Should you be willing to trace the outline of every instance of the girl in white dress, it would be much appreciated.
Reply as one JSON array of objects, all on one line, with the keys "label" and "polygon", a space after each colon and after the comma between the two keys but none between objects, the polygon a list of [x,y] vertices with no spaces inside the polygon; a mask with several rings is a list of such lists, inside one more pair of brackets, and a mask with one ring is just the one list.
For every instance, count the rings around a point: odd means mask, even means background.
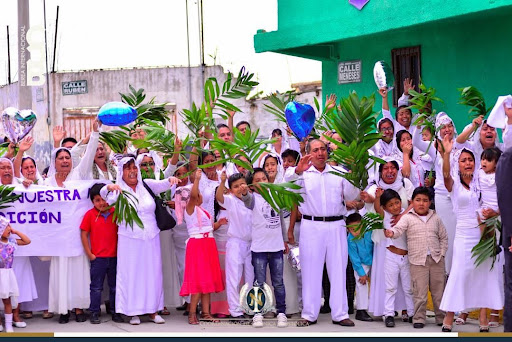
[{"label": "girl in white dress", "polygon": [[[12,307],[17,305],[17,298],[19,295],[18,284],[14,272],[12,268],[14,256],[14,252],[17,248],[18,245],[26,245],[30,243],[30,239],[24,234],[13,229],[9,224],[9,220],[0,215],[0,298],[2,298],[4,309],[6,332],[13,332],[13,320]],[[15,233],[21,239],[16,239],[10,235]],[[3,330],[0,323],[0,331]]]},{"label": "girl in white dress", "polygon": [[473,152],[467,149],[463,149],[456,153],[450,166],[450,157],[454,142],[446,135],[442,142],[445,152],[443,159],[443,169],[444,181],[446,188],[451,194],[454,208],[457,218],[456,232],[453,247],[453,266],[443,296],[440,306],[441,310],[446,311],[442,331],[447,332],[451,331],[455,312],[471,308],[481,308],[479,319],[481,332],[489,332],[486,308],[498,310],[502,309],[504,304],[504,295],[503,282],[500,276],[501,269],[495,266],[491,271],[491,257],[476,268],[471,250],[479,241],[481,235],[476,214],[479,207],[480,192],[477,186],[477,176],[473,175],[475,168],[474,156]]},{"label": "girl in white dress", "polygon": [[415,188],[424,185],[424,176],[425,170],[424,170],[421,158],[423,154],[419,149],[413,146],[412,141],[412,136],[407,130],[401,130],[396,134],[397,148],[394,156],[396,160],[400,160],[402,163],[401,172],[404,177],[410,180]]}]

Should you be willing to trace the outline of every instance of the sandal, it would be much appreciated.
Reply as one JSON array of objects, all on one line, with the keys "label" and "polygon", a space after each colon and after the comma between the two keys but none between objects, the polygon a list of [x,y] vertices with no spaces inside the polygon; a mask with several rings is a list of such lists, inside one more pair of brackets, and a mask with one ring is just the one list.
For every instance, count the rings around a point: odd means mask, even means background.
[{"label": "sandal", "polygon": [[213,323],[220,323],[220,320],[216,319],[208,312],[203,312],[205,313],[201,313],[200,318],[201,316],[201,320],[206,321]]},{"label": "sandal", "polygon": [[188,323],[191,325],[198,325],[199,323],[196,312],[190,312],[188,315]]},{"label": "sandal", "polygon": [[443,324],[442,327],[442,332],[451,332],[452,330],[452,325]]},{"label": "sandal", "polygon": [[296,326],[299,327],[307,327],[313,325],[317,323],[317,320],[313,321],[310,321],[306,319],[301,319],[297,321]]},{"label": "sandal", "polygon": [[481,325],[479,326],[481,334],[483,332],[487,332],[488,334],[489,330],[489,325],[483,326],[484,325]]},{"label": "sandal", "polygon": [[28,319],[33,318],[33,312],[29,311],[25,311],[20,314],[24,317],[22,318]]},{"label": "sandal", "polygon": [[460,317],[457,317],[455,320],[455,324],[460,325],[465,325],[466,321],[466,320]]},{"label": "sandal", "polygon": [[499,317],[500,315],[497,313],[490,313],[490,315],[492,320],[492,317],[498,317],[498,321],[490,321],[488,325],[491,328],[496,328],[500,326]]},{"label": "sandal", "polygon": [[159,314],[162,315],[170,315],[170,313],[168,309],[166,309],[168,308],[164,306],[163,310],[161,310]]},{"label": "sandal", "polygon": [[44,319],[48,319],[53,318],[54,314],[50,312],[43,312],[42,317]]}]

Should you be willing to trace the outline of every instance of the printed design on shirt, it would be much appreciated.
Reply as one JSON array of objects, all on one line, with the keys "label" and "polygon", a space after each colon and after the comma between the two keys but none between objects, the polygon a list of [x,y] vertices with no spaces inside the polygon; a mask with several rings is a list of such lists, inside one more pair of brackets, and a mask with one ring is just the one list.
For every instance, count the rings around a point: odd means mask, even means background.
[{"label": "printed design on shirt", "polygon": [[0,269],[8,268],[12,268],[13,260],[13,255],[15,248],[11,242],[9,240],[9,243],[5,244],[0,244]]},{"label": "printed design on shirt", "polygon": [[269,229],[281,229],[279,213],[274,210],[267,202],[264,202],[261,208],[263,216],[266,220],[266,228]]}]

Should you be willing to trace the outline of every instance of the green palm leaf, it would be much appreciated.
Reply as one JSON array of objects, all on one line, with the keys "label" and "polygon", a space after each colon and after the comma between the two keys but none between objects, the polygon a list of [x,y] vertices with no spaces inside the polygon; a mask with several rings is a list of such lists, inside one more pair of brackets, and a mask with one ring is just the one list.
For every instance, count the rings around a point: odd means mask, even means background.
[{"label": "green palm leaf", "polygon": [[358,224],[353,226],[355,231],[358,232],[358,235],[354,237],[354,240],[359,240],[363,238],[366,233],[370,233],[374,230],[379,229],[384,229],[383,219],[380,215],[376,213],[369,212],[363,215],[361,220]]},{"label": "green palm leaf", "polygon": [[472,249],[472,258],[474,258],[474,263],[476,267],[480,266],[484,262],[490,258],[492,258],[491,270],[493,269],[497,254],[499,254],[498,247],[499,249],[496,236],[498,231],[501,232],[501,222],[499,216],[495,216],[482,222],[485,226],[481,237],[479,241]]},{"label": "green palm leaf", "polygon": [[141,229],[145,229],[143,224],[137,213],[137,209],[138,199],[132,194],[126,191],[122,190],[119,195],[116,201],[108,209],[114,207],[113,219],[118,221],[120,223],[124,223],[129,226],[133,229],[134,223],[138,225]]},{"label": "green palm leaf", "polygon": [[298,191],[302,188],[294,182],[287,182],[285,183],[274,184],[270,183],[262,183],[252,184],[256,190],[264,199],[275,211],[279,211],[283,209],[290,211],[297,205],[305,201],[302,196]]},{"label": "green palm leaf", "polygon": [[0,209],[4,209],[12,206],[6,204],[12,203],[16,201],[20,198],[22,197],[22,195],[13,193],[15,187],[11,186],[5,185],[0,185]]},{"label": "green palm leaf", "polygon": [[460,99],[458,104],[464,105],[470,107],[469,110],[470,118],[474,119],[480,116],[484,116],[485,117],[491,108],[486,108],[485,101],[483,96],[478,89],[473,86],[470,86],[462,88],[458,88],[458,91],[460,91]]}]

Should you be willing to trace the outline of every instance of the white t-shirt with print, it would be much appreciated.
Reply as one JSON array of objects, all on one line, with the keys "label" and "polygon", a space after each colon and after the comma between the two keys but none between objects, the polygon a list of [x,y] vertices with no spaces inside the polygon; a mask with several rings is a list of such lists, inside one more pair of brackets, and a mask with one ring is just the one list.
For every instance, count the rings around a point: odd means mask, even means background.
[{"label": "white t-shirt with print", "polygon": [[253,211],[245,207],[245,205],[242,200],[233,195],[224,195],[224,203],[221,205],[226,209],[229,223],[228,237],[233,237],[241,239],[247,241],[251,241],[251,235],[252,221]]},{"label": "white t-shirt with print", "polygon": [[265,201],[261,195],[254,193],[254,198],[255,204],[252,217],[252,236],[251,251],[256,252],[275,252],[284,250],[284,243],[279,212],[277,212]]}]

